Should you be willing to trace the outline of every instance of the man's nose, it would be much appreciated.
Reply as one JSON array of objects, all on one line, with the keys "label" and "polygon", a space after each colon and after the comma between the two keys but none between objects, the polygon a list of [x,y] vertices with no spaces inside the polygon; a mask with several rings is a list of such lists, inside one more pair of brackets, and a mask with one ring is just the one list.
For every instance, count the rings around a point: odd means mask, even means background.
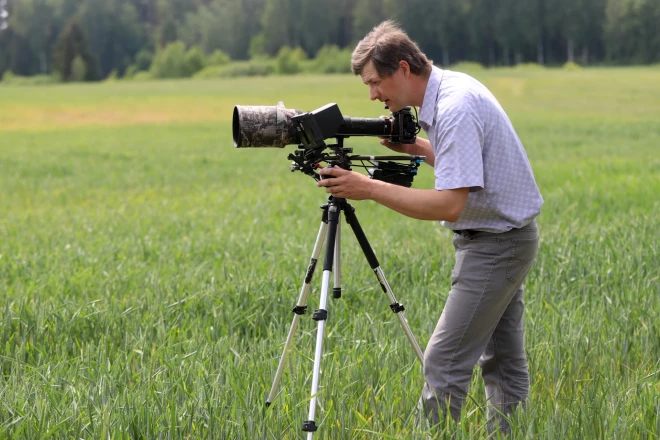
[{"label": "man's nose", "polygon": [[375,100],[379,98],[379,94],[375,86],[370,86],[370,91],[369,89],[370,95],[370,100]]}]

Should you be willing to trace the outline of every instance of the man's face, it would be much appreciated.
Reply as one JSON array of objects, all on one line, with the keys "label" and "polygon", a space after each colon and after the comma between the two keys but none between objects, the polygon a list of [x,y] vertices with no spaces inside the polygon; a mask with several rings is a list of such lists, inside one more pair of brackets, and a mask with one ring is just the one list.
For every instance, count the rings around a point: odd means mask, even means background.
[{"label": "man's face", "polygon": [[364,83],[369,86],[370,100],[378,100],[386,104],[392,112],[396,112],[409,105],[406,101],[406,86],[405,75],[401,66],[392,76],[381,77],[370,60],[365,66],[362,72],[361,77]]}]

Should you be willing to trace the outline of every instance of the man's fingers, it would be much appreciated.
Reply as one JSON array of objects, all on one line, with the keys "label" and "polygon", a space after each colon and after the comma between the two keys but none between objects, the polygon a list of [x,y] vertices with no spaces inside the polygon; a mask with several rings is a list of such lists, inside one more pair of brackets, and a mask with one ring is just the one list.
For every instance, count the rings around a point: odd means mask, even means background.
[{"label": "man's fingers", "polygon": [[322,187],[329,187],[338,185],[336,178],[328,178],[332,176],[326,176],[326,178],[322,178],[321,180],[317,182],[317,186]]},{"label": "man's fingers", "polygon": [[338,167],[326,167],[319,170],[319,174],[321,175],[325,175],[336,176],[341,174],[346,171]]}]

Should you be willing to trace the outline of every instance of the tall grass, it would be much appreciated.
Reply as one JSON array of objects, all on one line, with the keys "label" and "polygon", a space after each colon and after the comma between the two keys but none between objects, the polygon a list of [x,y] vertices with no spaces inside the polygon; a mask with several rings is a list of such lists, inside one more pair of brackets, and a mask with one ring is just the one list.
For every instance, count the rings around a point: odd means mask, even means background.
[{"label": "tall grass", "polygon": [[[229,124],[234,104],[284,105],[307,110],[336,101],[345,115],[374,117],[384,112],[357,78],[347,76],[303,77],[0,88],[0,320],[0,438],[183,438],[278,439],[303,438],[300,425],[307,416],[316,326],[307,314],[303,319],[274,406],[264,408],[318,227],[325,194],[306,176],[288,171],[287,150],[233,149]],[[660,73],[655,69],[586,70],[580,72],[495,70],[476,73],[503,103],[526,147],[546,204],[539,219],[542,240],[539,255],[526,284],[526,333],[532,385],[527,410],[513,415],[515,438],[654,438],[660,435],[659,205]],[[330,301],[317,414],[318,439],[411,438],[424,433],[415,426],[415,407],[423,379],[418,363],[349,230],[345,227],[342,245],[342,299]],[[435,223],[409,220],[371,202],[354,202],[361,223],[422,347],[432,333],[446,297],[453,258],[449,232]],[[461,423],[435,435],[439,438],[486,438],[483,389],[477,369]],[[356,151],[374,155],[382,151],[373,138],[349,141]],[[432,188],[432,174],[426,166],[414,186]],[[308,304],[315,309],[320,288],[318,275]]]}]

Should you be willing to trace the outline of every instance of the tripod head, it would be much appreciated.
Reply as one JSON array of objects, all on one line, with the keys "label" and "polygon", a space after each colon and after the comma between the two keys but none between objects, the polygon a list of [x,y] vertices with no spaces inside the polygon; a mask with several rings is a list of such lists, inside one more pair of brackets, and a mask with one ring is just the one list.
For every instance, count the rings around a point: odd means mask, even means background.
[{"label": "tripod head", "polygon": [[329,166],[336,166],[350,171],[354,166],[365,168],[371,178],[410,188],[419,167],[425,161],[425,156],[398,155],[388,156],[376,156],[352,155],[353,149],[342,146],[344,137],[338,137],[336,144],[326,146],[330,151],[315,149],[307,149],[301,146],[295,152],[288,155],[288,159],[293,160],[290,167],[291,171],[300,171],[318,181],[322,179],[316,170],[322,167],[321,163],[325,163]]},{"label": "tripod head", "polygon": [[[405,155],[395,156],[368,156],[352,155],[353,149],[344,147],[344,140],[351,135],[342,132],[353,132],[347,129],[346,120],[351,118],[343,118],[336,104],[329,104],[314,111],[293,116],[291,120],[296,127],[300,143],[296,152],[287,156],[292,161],[290,171],[300,171],[319,181],[321,176],[315,171],[321,167],[321,162],[349,170],[354,166],[366,168],[371,178],[407,187],[411,186],[420,165],[426,157]],[[390,142],[397,143],[414,143],[416,132],[410,131],[411,127],[407,126],[406,119],[412,117],[409,108],[398,112],[398,121],[394,126],[395,130],[401,129],[399,136],[390,137]],[[325,140],[333,136],[337,141],[333,144],[326,144]],[[385,120],[375,119],[376,123],[381,127]],[[418,127],[415,120],[411,118],[414,127]],[[389,129],[386,124],[384,132]],[[355,161],[361,163],[355,166]],[[376,130],[378,134],[384,133]]]}]

